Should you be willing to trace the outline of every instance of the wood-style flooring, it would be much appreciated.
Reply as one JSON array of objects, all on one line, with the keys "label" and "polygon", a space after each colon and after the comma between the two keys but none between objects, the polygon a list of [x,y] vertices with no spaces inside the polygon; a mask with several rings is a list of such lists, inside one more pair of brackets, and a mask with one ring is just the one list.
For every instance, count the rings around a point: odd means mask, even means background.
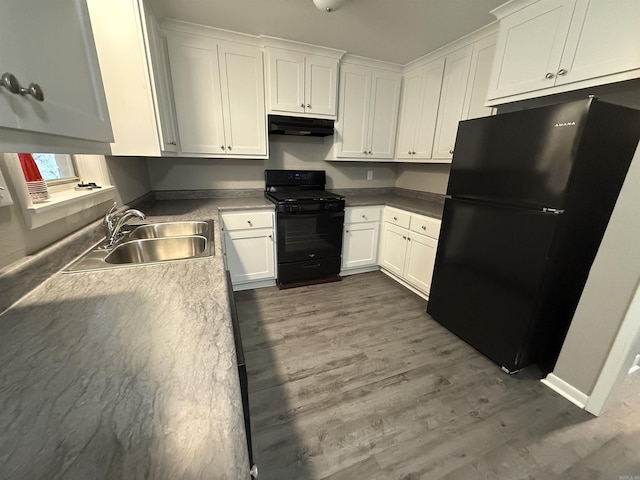
[{"label": "wood-style flooring", "polygon": [[255,458],[261,480],[516,479],[640,479],[640,409],[634,391],[603,417],[595,418],[542,385],[535,371],[510,376],[428,316],[425,301],[378,271],[344,278],[339,282],[279,291],[275,287],[235,293],[249,377],[250,405]]}]

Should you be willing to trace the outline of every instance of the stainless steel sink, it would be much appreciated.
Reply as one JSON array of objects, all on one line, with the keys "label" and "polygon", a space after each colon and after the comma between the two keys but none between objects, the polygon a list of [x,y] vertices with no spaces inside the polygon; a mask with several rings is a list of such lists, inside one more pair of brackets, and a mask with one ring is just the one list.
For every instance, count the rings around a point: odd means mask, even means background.
[{"label": "stainless steel sink", "polygon": [[199,257],[208,255],[207,248],[207,238],[203,236],[173,236],[175,237],[154,238],[134,240],[128,241],[117,246],[109,253],[105,256],[104,261],[109,264],[137,264],[150,263]]},{"label": "stainless steel sink", "polygon": [[209,230],[209,223],[202,221],[191,221],[187,222],[166,222],[156,223],[139,226],[131,231],[128,236],[128,240],[139,239],[147,239],[167,237],[173,237],[197,235],[206,236]]},{"label": "stainless steel sink", "polygon": [[108,248],[106,239],[99,243],[66,268],[65,273],[152,264],[170,261],[196,259],[214,255],[213,236],[213,220],[205,221],[171,222],[160,222],[130,227],[114,247]]}]

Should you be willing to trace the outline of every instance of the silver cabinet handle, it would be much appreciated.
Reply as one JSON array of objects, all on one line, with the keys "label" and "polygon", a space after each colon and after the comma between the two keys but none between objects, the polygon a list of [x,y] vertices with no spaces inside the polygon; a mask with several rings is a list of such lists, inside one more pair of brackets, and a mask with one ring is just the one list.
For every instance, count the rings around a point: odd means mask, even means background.
[{"label": "silver cabinet handle", "polygon": [[24,96],[25,95],[30,95],[36,100],[40,102],[44,101],[44,95],[42,90],[40,86],[36,83],[31,82],[27,88],[20,88],[20,94]]},{"label": "silver cabinet handle", "polygon": [[225,150],[225,146],[223,145],[222,145],[219,147],[223,150]]},{"label": "silver cabinet handle", "polygon": [[561,75],[563,76],[567,74],[568,73],[567,70],[563,69],[560,69],[557,73],[557,75]]},{"label": "silver cabinet handle", "polygon": [[230,145],[228,146],[227,147],[228,150],[232,150],[232,146]]},{"label": "silver cabinet handle", "polygon": [[548,72],[545,76],[545,78],[550,79],[554,77],[554,74],[550,72]]},{"label": "silver cabinet handle", "polygon": [[20,94],[20,88],[19,83],[16,77],[12,74],[8,72],[4,72],[0,78],[0,86],[4,87],[12,93],[15,94]]}]

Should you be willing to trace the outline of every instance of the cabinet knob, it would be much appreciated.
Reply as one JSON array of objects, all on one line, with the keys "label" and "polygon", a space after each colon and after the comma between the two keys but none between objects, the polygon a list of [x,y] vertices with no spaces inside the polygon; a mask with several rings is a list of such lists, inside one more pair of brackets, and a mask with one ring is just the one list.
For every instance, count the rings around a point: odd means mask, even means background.
[{"label": "cabinet knob", "polygon": [[454,150],[449,150],[449,154],[452,154],[453,156]]},{"label": "cabinet knob", "polygon": [[303,109],[304,107],[304,103],[301,103],[300,105]]},{"label": "cabinet knob", "polygon": [[397,221],[397,217],[394,216],[393,219],[395,221]]},{"label": "cabinet knob", "polygon": [[407,237],[405,236],[401,237],[405,240],[407,240]]},{"label": "cabinet knob", "polygon": [[12,74],[8,72],[4,72],[0,78],[0,86],[4,87],[12,93],[16,94],[20,93],[20,88],[19,83],[16,77]]},{"label": "cabinet knob", "polygon": [[171,141],[167,143],[170,145],[171,145],[175,146],[176,144],[176,142],[175,141]]},{"label": "cabinet knob", "polygon": [[271,234],[269,235],[268,236],[269,239],[273,239],[273,237]]},{"label": "cabinet knob", "polygon": [[567,74],[567,70],[563,69],[560,69],[557,73],[557,75],[559,75],[563,76]]},{"label": "cabinet knob", "polygon": [[411,238],[409,237],[406,239],[409,241],[411,241]]},{"label": "cabinet knob", "polygon": [[44,95],[42,90],[40,86],[36,83],[31,82],[27,88],[20,88],[20,94],[24,96],[25,95],[30,95],[36,100],[40,102],[44,102]]},{"label": "cabinet knob", "polygon": [[410,155],[412,154],[412,151],[410,151],[406,152]]},{"label": "cabinet knob", "polygon": [[228,151],[229,150],[232,150],[232,146],[228,145],[230,146],[227,146]]},{"label": "cabinet knob", "polygon": [[349,230],[345,230],[346,233],[349,233]]},{"label": "cabinet knob", "polygon": [[363,213],[362,218],[366,220],[366,214],[365,216]]},{"label": "cabinet knob", "polygon": [[223,145],[222,145],[219,147],[223,150],[225,150],[225,146]]},{"label": "cabinet knob", "polygon": [[253,226],[252,222],[250,220],[246,221],[248,222],[249,226]]},{"label": "cabinet knob", "polygon": [[310,106],[312,105],[308,104],[307,103],[306,108],[310,108],[309,109],[312,107]]},{"label": "cabinet knob", "polygon": [[417,153],[414,151],[412,151],[411,154],[414,155]]},{"label": "cabinet knob", "polygon": [[420,227],[424,230],[426,230],[426,226],[425,227],[424,225]]},{"label": "cabinet knob", "polygon": [[554,77],[554,74],[550,72],[548,72],[545,76],[545,78],[550,79]]},{"label": "cabinet knob", "polygon": [[363,154],[367,154],[367,151],[365,150],[364,149]]},{"label": "cabinet knob", "polygon": [[366,153],[371,154],[372,154],[372,151],[370,150]]}]

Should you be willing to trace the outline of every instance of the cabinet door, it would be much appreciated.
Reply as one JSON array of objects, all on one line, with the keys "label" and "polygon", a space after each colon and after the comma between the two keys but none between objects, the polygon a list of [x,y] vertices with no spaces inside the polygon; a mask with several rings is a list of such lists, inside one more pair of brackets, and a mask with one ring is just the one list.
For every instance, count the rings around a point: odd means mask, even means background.
[{"label": "cabinet door", "polygon": [[262,50],[258,47],[229,42],[219,42],[218,49],[225,135],[227,155],[266,155],[267,150],[266,116],[265,112]]},{"label": "cabinet door", "polygon": [[437,246],[437,240],[427,236],[411,233],[408,242],[406,258],[404,269],[404,279],[426,294],[429,294],[435,261],[435,257]]},{"label": "cabinet door", "polygon": [[492,65],[496,47],[497,37],[497,33],[480,40],[474,44],[471,60],[470,72],[467,87],[463,112],[463,119],[469,119],[482,117],[492,115],[494,110],[492,107],[485,107],[490,79]]},{"label": "cabinet door", "polygon": [[330,58],[318,56],[307,56],[305,60],[305,112],[310,114],[319,115],[323,115],[335,117],[336,113],[337,84],[338,78],[338,61]]},{"label": "cabinet door", "polygon": [[402,276],[404,268],[406,256],[407,244],[408,230],[385,222],[383,229],[383,235],[382,246],[380,254],[380,265],[398,276]]},{"label": "cabinet door", "polygon": [[356,158],[368,158],[367,149],[368,126],[371,92],[371,69],[359,66],[346,64],[341,66],[340,87],[340,105],[338,122],[336,126],[337,157]]},{"label": "cabinet door", "polygon": [[576,0],[548,0],[537,2],[510,15],[501,20],[495,61],[493,65],[489,95],[491,99],[552,87],[554,84],[572,17]]},{"label": "cabinet door", "polygon": [[342,258],[342,268],[345,269],[376,265],[377,259],[378,240],[379,232],[379,223],[360,223],[358,224],[346,224],[344,228]]},{"label": "cabinet door", "polygon": [[164,39],[158,24],[147,6],[143,4],[145,11],[145,19],[146,35],[152,82],[152,88],[154,92],[156,121],[160,138],[160,149],[164,152],[177,152],[177,131],[169,78],[168,61]]},{"label": "cabinet door", "polygon": [[273,49],[268,49],[267,53],[269,65],[270,105],[271,110],[277,112],[281,112],[304,113],[304,92],[305,58],[304,54],[299,53],[287,50]]},{"label": "cabinet door", "polygon": [[275,250],[272,229],[260,229],[224,232],[224,244],[227,263],[233,284],[269,279],[275,279]]},{"label": "cabinet door", "polygon": [[462,118],[463,114],[464,101],[470,69],[471,57],[473,46],[468,46],[458,50],[445,58],[445,66],[441,92],[432,159],[452,159],[453,151],[459,122]]},{"label": "cabinet door", "polygon": [[22,87],[27,87],[33,82],[40,86],[44,95],[44,101],[38,102],[30,95],[12,94],[3,87],[0,93],[0,126],[108,143],[113,140],[109,116],[86,3],[84,0],[68,0],[52,2],[24,2],[8,0],[0,0],[0,62],[2,73],[9,72],[15,76]]},{"label": "cabinet door", "polygon": [[558,71],[555,84],[560,85],[619,72],[640,68],[640,0],[591,0],[578,2]]},{"label": "cabinet door", "polygon": [[217,45],[215,41],[205,37],[177,32],[168,32],[167,37],[169,55],[180,143],[181,153],[204,153],[218,156],[226,154],[221,93],[219,75]]},{"label": "cabinet door", "polygon": [[421,67],[405,74],[403,80],[402,100],[401,102],[397,141],[396,157],[400,159],[411,159],[412,155],[418,122],[424,91],[424,72],[426,67]]},{"label": "cabinet door", "polygon": [[386,158],[391,159],[394,155],[401,82],[401,75],[392,72],[378,71],[373,70],[372,79],[371,103],[369,117],[367,146],[370,156],[374,158]]},{"label": "cabinet door", "polygon": [[424,86],[424,92],[421,103],[416,133],[413,158],[416,159],[428,159],[432,158],[436,123],[439,113],[439,107],[445,63],[445,59],[442,58],[426,64],[424,73],[425,77]]}]

